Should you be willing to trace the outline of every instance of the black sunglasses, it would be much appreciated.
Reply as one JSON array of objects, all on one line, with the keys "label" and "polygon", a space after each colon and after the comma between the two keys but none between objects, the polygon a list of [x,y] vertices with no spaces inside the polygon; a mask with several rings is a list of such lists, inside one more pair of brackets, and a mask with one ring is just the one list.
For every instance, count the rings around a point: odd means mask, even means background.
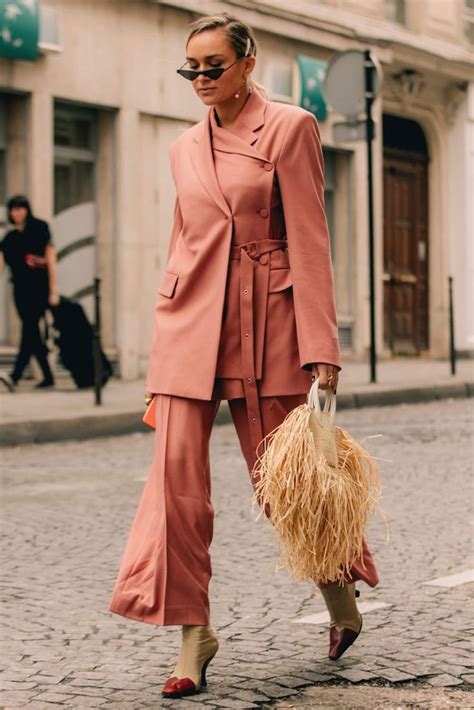
[{"label": "black sunglasses", "polygon": [[[244,57],[239,57],[236,61],[227,67],[226,68],[218,67],[210,69],[198,71],[189,69],[183,69],[182,67],[176,70],[178,74],[191,81],[193,81],[201,74],[213,80],[217,80],[221,77],[223,73],[229,69]],[[184,66],[185,62],[182,66]]]}]

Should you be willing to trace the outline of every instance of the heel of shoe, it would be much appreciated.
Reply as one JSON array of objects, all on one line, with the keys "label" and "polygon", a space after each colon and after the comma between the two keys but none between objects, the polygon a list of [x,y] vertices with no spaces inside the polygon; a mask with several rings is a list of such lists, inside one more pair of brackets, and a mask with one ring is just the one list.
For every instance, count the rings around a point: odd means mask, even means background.
[{"label": "heel of shoe", "polygon": [[216,655],[217,651],[208,659],[207,659],[203,666],[201,674],[200,685],[202,687],[206,687],[207,685],[206,672],[208,667],[210,663]]}]

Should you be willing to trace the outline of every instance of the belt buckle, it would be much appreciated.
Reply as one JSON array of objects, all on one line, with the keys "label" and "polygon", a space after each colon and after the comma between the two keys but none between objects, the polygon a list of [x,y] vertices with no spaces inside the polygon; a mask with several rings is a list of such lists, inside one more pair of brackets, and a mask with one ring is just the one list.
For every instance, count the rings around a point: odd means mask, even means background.
[{"label": "belt buckle", "polygon": [[261,253],[261,244],[259,240],[255,240],[252,244],[253,249],[252,250],[252,258],[258,259],[260,257]]},{"label": "belt buckle", "polygon": [[253,259],[259,256],[260,254],[260,250],[258,246],[258,241],[254,241],[252,242],[248,242],[243,245],[243,247],[250,258]]}]

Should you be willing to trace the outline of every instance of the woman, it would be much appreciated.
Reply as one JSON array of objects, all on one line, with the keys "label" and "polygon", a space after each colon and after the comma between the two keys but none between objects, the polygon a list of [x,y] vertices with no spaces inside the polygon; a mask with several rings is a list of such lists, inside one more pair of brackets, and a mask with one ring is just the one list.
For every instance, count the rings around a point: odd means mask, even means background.
[{"label": "woman", "polygon": [[[209,109],[204,119],[184,132],[171,146],[171,166],[177,193],[167,267],[157,293],[154,334],[146,383],[147,399],[154,395],[156,419],[155,454],[127,544],[108,610],[130,618],[159,625],[182,625],[182,648],[174,670],[161,692],[168,698],[197,693],[204,683],[207,666],[217,651],[219,642],[210,624],[208,586],[211,575],[209,549],[213,532],[213,509],[210,496],[209,439],[221,399],[227,399],[250,475],[255,464],[257,444],[295,407],[305,402],[313,378],[318,375],[323,389],[337,387],[340,360],[328,233],[324,210],[323,162],[318,126],[314,116],[302,108],[268,101],[251,77],[256,61],[256,42],[251,28],[226,12],[194,21],[186,45],[188,66],[177,71],[192,82],[195,91]],[[376,586],[378,579],[370,552],[364,547],[364,559],[355,561],[346,585],[319,584],[331,616],[330,658],[338,658],[359,634],[362,620],[355,603],[355,579]]]},{"label": "woman", "polygon": [[28,199],[22,195],[17,195],[8,200],[7,207],[8,219],[14,226],[0,243],[0,273],[6,263],[10,268],[15,306],[22,323],[21,343],[11,374],[0,374],[0,380],[13,392],[25,369],[32,355],[36,357],[43,373],[43,379],[35,388],[53,387],[54,379],[47,358],[48,350],[40,335],[39,322],[49,305],[54,306],[59,303],[56,272],[56,257],[47,223],[33,216]]}]

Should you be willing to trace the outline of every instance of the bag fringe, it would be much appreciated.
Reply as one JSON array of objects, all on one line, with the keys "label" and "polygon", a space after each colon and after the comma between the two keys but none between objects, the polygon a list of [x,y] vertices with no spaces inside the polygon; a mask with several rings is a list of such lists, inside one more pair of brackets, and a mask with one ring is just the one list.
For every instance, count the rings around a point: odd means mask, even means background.
[{"label": "bag fringe", "polygon": [[306,403],[291,410],[282,423],[265,437],[263,454],[258,455],[252,474],[254,481],[253,505],[258,504],[263,512],[267,503],[270,509],[269,521],[278,535],[280,546],[280,561],[294,579],[301,580],[313,579],[317,582],[342,581],[355,560],[362,559],[364,528],[379,498],[381,489],[378,468],[373,458],[341,427],[335,426],[337,449],[337,468],[330,466],[324,456],[316,450],[309,422],[313,409]]}]

